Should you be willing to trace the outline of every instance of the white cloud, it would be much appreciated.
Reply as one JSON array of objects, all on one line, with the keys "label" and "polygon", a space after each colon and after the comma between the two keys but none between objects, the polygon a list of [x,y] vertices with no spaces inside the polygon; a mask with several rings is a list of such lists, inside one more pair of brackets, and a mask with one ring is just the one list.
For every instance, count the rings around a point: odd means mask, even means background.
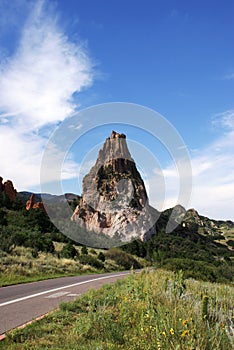
[{"label": "white cloud", "polygon": [[33,11],[23,30],[19,46],[17,52],[1,68],[0,93],[0,109],[9,115],[16,116],[18,123],[26,124],[32,128],[39,127],[50,122],[62,121],[75,110],[76,106],[72,99],[73,94],[88,86],[92,83],[92,66],[84,47],[80,44],[75,44],[69,41],[68,37],[59,29],[56,23],[56,19],[45,15],[43,1],[39,1]]},{"label": "white cloud", "polygon": [[[81,42],[77,43],[72,42],[59,26],[56,13],[48,9],[47,2],[38,0],[35,5],[22,29],[21,38],[13,56],[4,59],[0,64],[0,141],[1,175],[12,179],[20,189],[39,184],[40,168],[41,159],[46,140],[42,135],[40,129],[64,120],[78,108],[73,98],[73,94],[79,92],[83,89],[89,87],[93,81],[93,67],[85,47]],[[70,161],[69,165],[73,167]]]},{"label": "white cloud", "polygon": [[[222,130],[223,135],[218,137],[214,142],[203,149],[197,150],[191,154],[191,162],[193,173],[193,189],[189,207],[193,207],[200,212],[200,214],[208,216],[215,219],[226,219],[234,220],[234,164],[233,160],[234,140],[234,111],[227,111],[223,113],[216,115],[212,122]],[[177,204],[179,184],[179,178],[178,173],[175,167],[172,165],[163,170],[166,186],[166,200],[164,204],[164,209],[171,207]],[[152,186],[152,192],[150,197],[151,203],[157,206],[158,197],[157,196],[157,191],[154,191],[154,186]],[[155,183],[158,181],[155,178]]]},{"label": "white cloud", "polygon": [[224,128],[229,130],[227,131],[234,130],[234,110],[227,110],[229,111],[224,111],[226,112],[216,114],[213,118],[212,121],[214,127],[219,128],[221,127],[222,129]]},{"label": "white cloud", "polygon": [[1,170],[1,176],[5,179],[12,179],[17,189],[26,189],[39,183],[40,177],[40,167],[41,157],[45,141],[43,139],[32,133],[22,134],[15,128],[7,126],[0,126],[0,148]]}]

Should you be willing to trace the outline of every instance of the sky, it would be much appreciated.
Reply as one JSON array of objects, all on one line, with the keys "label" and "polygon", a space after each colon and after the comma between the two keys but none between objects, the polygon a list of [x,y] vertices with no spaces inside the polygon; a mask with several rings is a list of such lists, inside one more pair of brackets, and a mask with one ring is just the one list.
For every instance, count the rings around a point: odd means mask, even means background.
[{"label": "sky", "polygon": [[[234,219],[234,164],[233,160],[234,140],[234,50],[233,39],[234,2],[230,0],[196,1],[144,0],[57,0],[0,0],[0,175],[5,179],[11,179],[18,191],[41,192],[41,163],[46,146],[54,131],[63,126],[73,115],[93,106],[118,102],[141,105],[157,112],[175,129],[182,139],[189,155],[192,171],[192,192],[188,203],[180,203],[188,208],[193,207],[201,214],[216,219]],[[123,124],[116,128],[127,135],[130,150],[146,182],[150,203],[156,207],[168,208],[178,204],[178,164],[169,153],[166,146],[145,132]],[[64,192],[81,192],[82,175],[86,173],[95,160],[98,150],[115,125],[110,116],[110,124],[90,130],[68,150],[63,166],[62,176]],[[158,177],[159,171],[165,187],[163,204],[160,199]]]}]

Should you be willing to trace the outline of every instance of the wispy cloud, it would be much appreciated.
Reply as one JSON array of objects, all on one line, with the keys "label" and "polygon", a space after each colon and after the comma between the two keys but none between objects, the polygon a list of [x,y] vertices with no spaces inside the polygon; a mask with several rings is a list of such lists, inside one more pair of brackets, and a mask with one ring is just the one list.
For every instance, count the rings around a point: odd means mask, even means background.
[{"label": "wispy cloud", "polygon": [[[234,164],[233,160],[234,140],[234,111],[231,110],[215,115],[211,122],[222,131],[222,136],[217,137],[217,139],[205,148],[192,152],[191,157],[191,163],[193,171],[193,188],[190,202],[190,206],[198,210],[201,214],[218,219],[222,218],[227,219],[234,219],[233,211],[234,205]],[[175,167],[172,165],[163,170],[166,186],[166,200],[164,204],[164,209],[171,207],[177,204],[179,181],[178,173]],[[151,203],[157,206],[158,197],[153,185],[151,195],[150,194]]]},{"label": "wispy cloud", "polygon": [[41,128],[49,125],[53,125],[65,119],[78,108],[73,95],[90,86],[93,82],[94,74],[93,66],[83,42],[74,42],[69,37],[59,26],[56,12],[48,8],[48,2],[39,0],[34,5],[22,29],[18,46],[13,56],[5,57],[0,64],[0,131],[1,169],[2,175],[12,179],[17,178],[18,186],[24,187],[39,183],[38,178],[40,171],[40,161],[46,140],[40,132]]},{"label": "wispy cloud", "polygon": [[220,113],[216,114],[212,119],[212,123],[214,127],[218,128],[227,129],[228,131],[229,132],[233,130],[234,130],[234,110],[227,110],[227,111]]},{"label": "wispy cloud", "polygon": [[65,34],[58,27],[56,20],[56,16],[52,17],[45,14],[45,5],[44,1],[38,1],[22,32],[22,36],[17,51],[13,57],[9,58],[5,64],[1,66],[0,95],[0,109],[6,114],[17,117],[17,121],[27,125],[33,128],[41,126],[50,122],[62,121],[75,110],[76,106],[72,99],[73,94],[91,85],[93,77],[92,72],[92,65],[84,47],[80,43],[76,44],[71,42]]}]

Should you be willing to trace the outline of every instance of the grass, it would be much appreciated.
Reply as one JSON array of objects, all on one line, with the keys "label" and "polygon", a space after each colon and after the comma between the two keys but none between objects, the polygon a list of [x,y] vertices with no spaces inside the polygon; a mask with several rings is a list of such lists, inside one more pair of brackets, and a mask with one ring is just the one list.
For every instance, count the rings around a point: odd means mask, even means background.
[{"label": "grass", "polygon": [[[71,276],[92,273],[98,273],[125,270],[126,268],[112,259],[106,258],[106,260],[103,264],[97,259],[98,253],[103,250],[97,249],[88,249],[88,257],[92,257],[94,262],[93,266],[88,263],[89,261],[83,263],[78,259],[72,259],[58,258],[56,253],[60,252],[63,246],[63,243],[55,243],[56,254],[44,253],[41,252],[35,259],[33,256],[33,252],[31,248],[20,247],[16,247],[10,255],[0,250],[0,287],[15,284],[38,281],[41,280],[66,276]],[[146,262],[144,259],[136,258],[142,266],[146,266]],[[81,251],[81,247],[76,247],[79,253],[80,257],[82,257]],[[94,267],[99,265],[96,263],[100,263],[100,267]],[[119,251],[119,254],[124,254]]]},{"label": "grass", "polygon": [[233,328],[234,324],[233,312],[234,300],[234,286],[203,282],[190,279],[184,280],[182,272],[176,273],[159,269],[154,271],[143,271],[140,275],[133,274],[113,285],[107,285],[96,291],[91,291],[82,297],[71,303],[62,303],[57,311],[53,312],[44,318],[22,329],[8,333],[6,340],[0,343],[0,348],[8,350],[19,349],[56,349],[105,350],[109,349],[148,350],[233,350],[234,342]]}]

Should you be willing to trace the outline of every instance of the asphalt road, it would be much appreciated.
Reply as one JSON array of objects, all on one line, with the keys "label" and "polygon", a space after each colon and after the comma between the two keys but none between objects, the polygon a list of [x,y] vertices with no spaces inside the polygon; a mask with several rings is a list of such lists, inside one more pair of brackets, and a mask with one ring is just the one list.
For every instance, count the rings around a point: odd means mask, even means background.
[{"label": "asphalt road", "polygon": [[99,289],[103,284],[112,283],[119,279],[124,277],[131,272],[127,271],[125,272],[120,272],[101,274],[77,276],[73,277],[66,277],[30,283],[0,288],[0,336],[6,332],[24,324],[45,314],[52,310],[57,308],[61,302],[74,300],[75,299],[86,292],[90,289]]}]

